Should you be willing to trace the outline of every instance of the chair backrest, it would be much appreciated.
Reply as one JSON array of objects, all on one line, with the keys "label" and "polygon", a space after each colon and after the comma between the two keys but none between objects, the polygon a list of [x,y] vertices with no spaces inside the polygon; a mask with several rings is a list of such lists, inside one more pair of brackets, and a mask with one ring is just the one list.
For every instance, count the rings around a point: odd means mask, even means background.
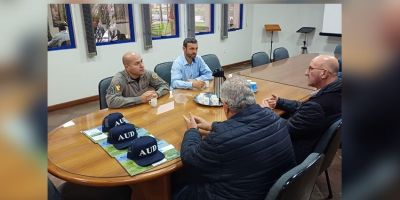
[{"label": "chair backrest", "polygon": [[222,68],[220,62],[218,58],[215,54],[209,54],[201,56],[204,61],[209,67],[212,72],[217,69],[221,69]]},{"label": "chair backrest", "polygon": [[276,61],[284,59],[289,58],[289,54],[286,48],[282,47],[281,47],[274,49],[273,54],[273,60]]},{"label": "chair backrest", "polygon": [[303,162],[287,172],[280,177],[270,189],[265,200],[290,200],[294,199],[299,200],[308,200],[310,197],[312,191],[322,163],[324,158],[324,154],[315,153],[311,153]]},{"label": "chair backrest", "polygon": [[154,71],[156,74],[170,85],[171,85],[171,70],[173,63],[174,62],[166,62],[158,64],[157,64],[154,69]]},{"label": "chair backrest", "polygon": [[112,77],[108,77],[103,79],[99,82],[98,87],[99,95],[99,99],[100,109],[104,109],[109,107],[108,106],[106,100],[106,96],[107,90],[109,86],[111,83]]},{"label": "chair backrest", "polygon": [[337,45],[334,50],[334,54],[336,58],[341,58],[342,52],[342,46],[341,45]]},{"label": "chair backrest", "polygon": [[252,55],[251,62],[252,67],[254,67],[270,63],[270,60],[268,55],[264,52],[257,52]]},{"label": "chair backrest", "polygon": [[339,78],[342,78],[342,58],[340,58],[342,57],[338,58],[339,68],[337,75]]},{"label": "chair backrest", "polygon": [[325,156],[325,158],[320,171],[320,174],[327,169],[330,165],[333,159],[340,144],[341,138],[341,133],[342,119],[338,119],[338,120],[331,124],[330,126],[324,133],[318,142],[314,150],[314,152],[319,153],[323,153]]}]

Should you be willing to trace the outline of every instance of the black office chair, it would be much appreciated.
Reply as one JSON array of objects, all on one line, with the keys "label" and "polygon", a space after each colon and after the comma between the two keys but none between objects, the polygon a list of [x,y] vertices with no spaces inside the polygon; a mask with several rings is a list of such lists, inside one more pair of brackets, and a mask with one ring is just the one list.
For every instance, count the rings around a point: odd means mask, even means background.
[{"label": "black office chair", "polygon": [[338,58],[339,68],[337,75],[339,78],[342,78],[342,58]]},{"label": "black office chair", "polygon": [[315,146],[314,152],[318,153],[322,153],[326,156],[320,170],[319,175],[321,175],[323,171],[324,172],[325,172],[326,179],[329,193],[328,197],[330,200],[333,196],[330,181],[328,172],[328,168],[331,164],[333,160],[337,150],[338,149],[340,145],[341,135],[341,131],[342,119],[338,119],[340,120],[335,121],[324,133],[321,138],[318,142],[316,148]]},{"label": "black office chair", "polygon": [[48,200],[61,200],[61,196],[59,192],[56,188],[52,181],[48,178]]},{"label": "black office chair", "polygon": [[201,56],[204,61],[209,67],[212,72],[214,72],[214,70],[219,69],[221,70],[222,67],[217,56],[213,54],[209,54]]},{"label": "black office chair", "polygon": [[70,40],[66,40],[68,41],[64,41],[59,45],[62,46],[70,46],[71,44]]},{"label": "black office chair", "polygon": [[292,199],[301,200],[308,200],[311,194],[321,166],[324,159],[324,155],[317,153],[311,153],[303,162],[287,172],[280,177],[270,189],[265,200],[294,200]]},{"label": "black office chair", "polygon": [[74,183],[66,182],[59,186],[60,193],[63,200],[111,200],[109,199],[116,200],[126,200],[131,199],[131,195],[132,191],[129,186],[119,186],[107,187],[91,186],[79,185]]},{"label": "black office chair", "polygon": [[154,69],[154,72],[157,73],[158,76],[168,83],[168,85],[171,85],[171,70],[173,63],[174,62],[166,62],[158,64],[157,64]]},{"label": "black office chair", "polygon": [[252,55],[251,62],[252,67],[254,67],[270,63],[270,60],[268,55],[264,52],[257,52]]},{"label": "black office chair", "polygon": [[289,54],[286,48],[282,47],[281,47],[274,49],[273,54],[273,60],[276,61],[284,59],[289,58]]},{"label": "black office chair", "polygon": [[107,101],[106,103],[106,98],[107,90],[109,86],[111,83],[112,77],[108,77],[103,79],[99,82],[98,87],[99,97],[99,101],[100,109],[103,109],[108,108]]},{"label": "black office chair", "polygon": [[342,46],[341,45],[337,45],[334,50],[334,54],[336,58],[341,58],[342,52]]}]

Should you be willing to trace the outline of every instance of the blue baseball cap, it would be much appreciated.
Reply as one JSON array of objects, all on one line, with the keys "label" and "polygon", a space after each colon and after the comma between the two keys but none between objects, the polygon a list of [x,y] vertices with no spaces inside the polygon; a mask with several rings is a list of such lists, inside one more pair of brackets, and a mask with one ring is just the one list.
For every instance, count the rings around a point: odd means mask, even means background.
[{"label": "blue baseball cap", "polygon": [[102,125],[102,132],[107,132],[112,128],[119,125],[126,124],[126,123],[123,119],[123,115],[121,113],[117,112],[107,115],[103,120]]},{"label": "blue baseball cap", "polygon": [[132,124],[127,123],[122,125],[121,125],[111,128],[108,134],[107,142],[114,145],[115,148],[119,150],[129,147],[132,143],[138,136],[135,126]]},{"label": "blue baseball cap", "polygon": [[128,150],[127,157],[132,160],[137,164],[140,166],[147,166],[161,160],[165,157],[163,153],[161,153],[158,149],[157,142],[155,138],[148,136],[144,136],[134,140]]}]

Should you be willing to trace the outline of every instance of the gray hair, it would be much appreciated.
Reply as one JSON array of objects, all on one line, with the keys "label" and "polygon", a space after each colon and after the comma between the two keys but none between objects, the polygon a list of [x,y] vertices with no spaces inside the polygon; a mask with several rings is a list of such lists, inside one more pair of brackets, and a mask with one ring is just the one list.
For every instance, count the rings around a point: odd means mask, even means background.
[{"label": "gray hair", "polygon": [[234,111],[235,112],[239,112],[243,109],[251,105],[256,104],[256,102],[254,94],[251,90],[250,88],[250,84],[244,79],[240,77],[234,76],[236,77],[229,78],[222,84],[221,89],[221,100],[227,103],[228,107]]}]

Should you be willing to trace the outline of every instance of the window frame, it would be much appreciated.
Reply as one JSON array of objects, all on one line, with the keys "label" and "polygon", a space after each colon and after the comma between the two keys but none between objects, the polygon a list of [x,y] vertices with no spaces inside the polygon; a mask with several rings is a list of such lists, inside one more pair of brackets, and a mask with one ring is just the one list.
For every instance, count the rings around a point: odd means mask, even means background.
[{"label": "window frame", "polygon": [[[214,34],[214,5],[216,4],[210,4],[210,13],[211,11],[210,15],[211,13],[210,19],[211,17],[210,21],[211,19],[210,27],[211,25],[210,30],[209,32],[200,32],[196,33],[195,31],[195,35],[201,35]],[[196,4],[195,5],[196,7]]]},{"label": "window frame", "polygon": [[134,18],[133,13],[132,4],[128,4],[128,17],[129,21],[130,37],[132,39],[128,40],[116,41],[103,42],[99,43],[95,42],[96,46],[101,46],[117,44],[128,43],[132,42],[133,43],[135,42],[134,25]]},{"label": "window frame", "polygon": [[240,16],[239,23],[239,28],[232,28],[228,29],[228,32],[235,31],[243,29],[243,25],[242,27],[243,23],[243,4],[240,4],[239,15]]},{"label": "window frame", "polygon": [[70,38],[70,44],[69,46],[53,47],[49,48],[48,46],[48,51],[62,50],[69,49],[75,49],[76,47],[75,39],[74,35],[74,31],[73,27],[71,11],[70,6],[70,4],[64,4],[65,8],[66,15],[68,27],[68,30]]},{"label": "window frame", "polygon": [[[175,25],[176,29],[176,33],[175,35],[167,36],[163,36],[155,37],[151,36],[152,38],[152,40],[168,39],[173,38],[178,38],[180,37],[179,22],[179,13],[178,8],[179,10],[179,4],[173,4],[174,6],[174,10],[175,8],[174,12],[176,20]],[[152,14],[151,11],[151,7],[150,10],[150,14]],[[153,19],[150,19],[150,23],[152,22],[151,20]],[[160,3],[158,4],[162,4],[164,3]],[[161,15],[160,17],[162,17]]]}]

